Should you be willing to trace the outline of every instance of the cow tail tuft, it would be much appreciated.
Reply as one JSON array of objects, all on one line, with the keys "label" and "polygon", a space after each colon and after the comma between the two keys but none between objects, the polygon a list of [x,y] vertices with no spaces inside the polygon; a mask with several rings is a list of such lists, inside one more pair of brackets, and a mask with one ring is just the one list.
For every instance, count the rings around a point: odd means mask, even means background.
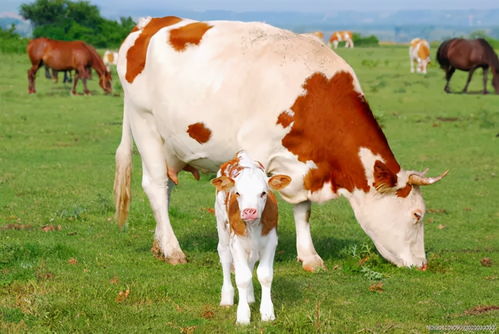
[{"label": "cow tail tuft", "polygon": [[116,163],[114,186],[115,212],[115,218],[119,226],[122,227],[126,222],[128,215],[131,199],[131,183],[132,161],[132,136],[130,127],[125,113],[124,112],[122,135],[121,141],[116,151],[115,159]]}]

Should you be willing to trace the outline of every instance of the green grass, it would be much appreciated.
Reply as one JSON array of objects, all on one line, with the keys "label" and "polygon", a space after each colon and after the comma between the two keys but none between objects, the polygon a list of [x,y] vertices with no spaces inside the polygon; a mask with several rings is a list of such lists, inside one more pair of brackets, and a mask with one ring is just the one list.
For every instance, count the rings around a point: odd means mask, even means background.
[{"label": "green grass", "polygon": [[[128,229],[121,233],[113,222],[112,186],[114,174],[114,152],[120,137],[123,100],[121,96],[105,96],[94,78],[89,84],[94,96],[69,96],[69,86],[54,84],[38,74],[37,95],[28,95],[26,73],[29,66],[26,55],[2,54],[0,68],[0,332],[13,333],[399,333],[427,333],[427,325],[498,325],[498,310],[473,314],[466,311],[478,306],[499,306],[499,233],[499,95],[444,94],[443,72],[433,62],[427,75],[410,74],[406,47],[337,49],[356,71],[368,100],[400,163],[405,169],[421,170],[429,166],[432,175],[450,168],[449,176],[438,184],[423,189],[428,211],[425,220],[425,235],[429,269],[425,272],[395,267],[381,258],[355,220],[347,202],[343,199],[312,207],[312,231],[316,247],[329,270],[313,274],[304,272],[296,261],[295,234],[290,205],[280,201],[279,245],[276,256],[273,296],[277,319],[271,324],[259,322],[259,286],[256,280],[257,302],[252,308],[252,323],[246,327],[235,326],[235,308],[218,307],[222,274],[216,250],[217,238],[214,218],[206,209],[213,206],[214,192],[206,174],[198,183],[188,174],[181,174],[179,186],[174,190],[171,211],[174,228],[189,261],[186,265],[170,266],[156,260],[150,252],[155,224],[148,203],[140,186],[140,156],[134,155],[133,198]],[[457,72],[450,86],[455,90],[462,89],[467,74]],[[481,74],[478,70],[469,90],[477,93],[481,88]],[[46,232],[41,228],[48,225],[62,228]],[[492,266],[483,266],[480,261],[488,256]],[[117,296],[128,289],[127,298]],[[380,283],[378,290],[369,287]]]}]

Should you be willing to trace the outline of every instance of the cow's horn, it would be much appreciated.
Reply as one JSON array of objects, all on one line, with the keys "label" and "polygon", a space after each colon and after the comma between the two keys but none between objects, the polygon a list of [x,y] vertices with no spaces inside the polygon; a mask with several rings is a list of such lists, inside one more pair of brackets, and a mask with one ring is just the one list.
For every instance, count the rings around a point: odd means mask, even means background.
[{"label": "cow's horn", "polygon": [[412,174],[409,176],[408,183],[412,185],[429,185],[438,182],[448,174],[448,170],[447,170],[440,175],[440,176],[432,178],[430,177],[426,177],[424,176],[428,169],[425,169],[422,173]]}]

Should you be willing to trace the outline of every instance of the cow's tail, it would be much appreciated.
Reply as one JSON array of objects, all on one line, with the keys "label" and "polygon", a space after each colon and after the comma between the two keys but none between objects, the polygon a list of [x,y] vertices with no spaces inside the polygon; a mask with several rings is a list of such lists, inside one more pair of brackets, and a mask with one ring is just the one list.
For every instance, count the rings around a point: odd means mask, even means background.
[{"label": "cow's tail", "polygon": [[123,124],[121,141],[116,151],[115,159],[116,163],[114,186],[115,210],[115,218],[119,226],[122,227],[125,223],[127,219],[131,200],[131,182],[132,160],[132,146],[133,142],[132,135],[126,112],[125,111],[123,118]]}]

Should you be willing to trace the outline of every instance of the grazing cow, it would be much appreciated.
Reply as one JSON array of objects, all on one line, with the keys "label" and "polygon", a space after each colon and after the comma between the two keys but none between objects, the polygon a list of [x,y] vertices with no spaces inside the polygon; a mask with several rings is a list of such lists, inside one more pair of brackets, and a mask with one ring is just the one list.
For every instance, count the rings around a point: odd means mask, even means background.
[{"label": "grazing cow", "polygon": [[409,51],[410,65],[410,69],[411,73],[414,73],[414,63],[416,63],[416,72],[421,73],[427,74],[427,66],[430,61],[430,45],[426,40],[418,38],[414,38],[410,43]]},{"label": "grazing cow", "polygon": [[353,35],[351,31],[335,31],[331,36],[329,40],[330,46],[334,46],[335,50],[338,46],[339,42],[345,42],[345,48],[353,48],[354,46],[353,39]]},{"label": "grazing cow", "polygon": [[275,175],[270,178],[266,176],[264,168],[261,164],[252,160],[245,151],[241,151],[231,160],[222,165],[217,175],[212,181],[217,190],[215,205],[215,209],[219,239],[218,250],[223,272],[223,281],[221,301],[220,305],[233,305],[234,291],[231,281],[231,265],[235,270],[235,278],[239,294],[239,302],[237,312],[237,323],[246,324],[250,322],[250,309],[248,303],[254,302],[254,296],[252,282],[252,274],[255,262],[260,260],[257,271],[257,276],[262,288],[262,293],[260,311],[262,321],[275,320],[273,304],[271,298],[271,287],[273,276],[273,264],[277,240],[276,226],[278,218],[277,201],[270,189],[281,190],[290,183],[291,179],[285,175]]},{"label": "grazing cow", "polygon": [[284,174],[292,178],[290,185],[280,191],[282,198],[294,205],[298,258],[306,270],[313,271],[324,266],[314,247],[310,232],[311,202],[323,202],[343,195],[349,200],[358,221],[383,256],[396,265],[425,267],[423,219],[425,208],[419,186],[434,183],[444,177],[429,178],[418,172],[401,169],[363,94],[356,76],[351,67],[327,46],[316,39],[297,34],[262,23],[252,22],[213,21],[201,22],[171,16],[141,20],[124,41],[120,49],[117,69],[124,91],[124,111],[122,137],[116,152],[115,195],[117,220],[121,225],[126,221],[130,200],[132,145],[134,140],[142,159],[142,186],[150,201],[156,221],[155,244],[166,261],[173,264],[186,262],[186,258],[179,245],[168,216],[169,193],[181,169],[213,171],[239,151],[244,150],[253,158],[263,163],[269,175]]},{"label": "grazing cow", "polygon": [[103,61],[109,72],[110,70],[110,65],[112,65],[116,66],[117,64],[118,57],[118,53],[114,51],[106,50],[103,56]]},{"label": "grazing cow", "polygon": [[469,72],[467,80],[462,92],[466,93],[473,74],[476,69],[482,68],[483,72],[483,94],[487,94],[487,77],[489,69],[492,71],[492,84],[495,90],[496,94],[499,94],[499,59],[491,45],[484,39],[480,39],[470,40],[458,38],[454,38],[443,42],[439,47],[437,53],[437,60],[446,74],[446,84],[444,88],[445,92],[450,93],[449,83],[452,76],[456,69]]}]

